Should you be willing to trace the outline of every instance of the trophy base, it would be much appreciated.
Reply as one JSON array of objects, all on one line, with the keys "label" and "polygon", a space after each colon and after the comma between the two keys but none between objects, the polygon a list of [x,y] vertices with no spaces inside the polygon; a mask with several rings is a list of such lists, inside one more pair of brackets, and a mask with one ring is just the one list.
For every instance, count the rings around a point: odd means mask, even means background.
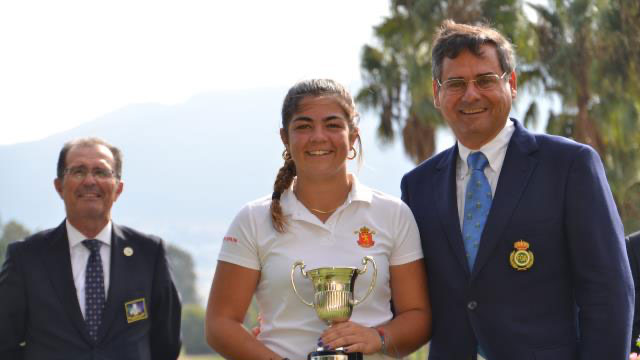
[{"label": "trophy base", "polygon": [[307,360],[363,360],[363,353],[355,352],[357,353],[347,353],[341,350],[318,350],[308,354]]}]

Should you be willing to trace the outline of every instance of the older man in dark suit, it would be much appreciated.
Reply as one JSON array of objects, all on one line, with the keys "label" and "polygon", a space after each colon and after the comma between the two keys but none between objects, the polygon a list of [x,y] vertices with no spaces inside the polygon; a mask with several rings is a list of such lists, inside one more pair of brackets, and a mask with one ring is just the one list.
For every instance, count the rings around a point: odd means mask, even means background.
[{"label": "older man in dark suit", "polygon": [[429,359],[448,360],[474,359],[480,355],[489,360],[581,360],[626,359],[628,354],[634,293],[624,242],[623,228],[598,155],[592,148],[560,137],[530,133],[509,114],[516,91],[515,57],[508,41],[496,31],[487,27],[465,25],[446,21],[435,42],[432,56],[434,101],[456,136],[457,144],[426,161],[404,176],[401,185],[403,198],[411,208],[418,223],[428,272],[433,316],[433,332]]},{"label": "older man in dark suit", "polygon": [[163,244],[159,238],[141,233],[127,227],[114,224],[111,220],[111,207],[123,191],[121,176],[122,162],[120,150],[98,138],[83,138],[66,143],[59,156],[55,189],[64,201],[67,219],[56,228],[43,231],[9,246],[6,260],[0,273],[0,359],[41,360],[93,359],[116,360],[132,359],[176,360],[180,349],[180,301],[169,271]]}]

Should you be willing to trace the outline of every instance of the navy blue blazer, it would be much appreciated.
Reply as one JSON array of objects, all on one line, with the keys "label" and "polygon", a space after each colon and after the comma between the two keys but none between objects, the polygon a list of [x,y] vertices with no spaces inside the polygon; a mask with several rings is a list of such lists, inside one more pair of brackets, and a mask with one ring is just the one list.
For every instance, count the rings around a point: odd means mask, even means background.
[{"label": "navy blue blazer", "polygon": [[[633,286],[625,248],[623,228],[598,154],[589,147],[561,137],[530,133],[512,118],[516,128],[509,143],[490,212],[483,233],[474,268],[470,270],[466,261],[457,206],[455,174],[458,150],[456,145],[427,160],[404,176],[401,183],[402,197],[412,210],[418,224],[427,268],[433,316],[433,330],[429,360],[475,359],[478,342],[490,360],[593,359],[628,359],[634,298]],[[519,239],[528,242],[535,261],[529,270],[518,271],[510,265],[510,255]]]},{"label": "navy blue blazer", "polygon": [[[640,290],[640,231],[639,231],[629,235],[626,239],[627,245],[627,249],[631,271],[635,286],[635,292],[637,295]],[[640,353],[640,348],[637,344],[638,337],[640,336],[640,299],[636,295],[635,311],[634,311],[631,341],[631,351]]]},{"label": "navy blue blazer", "polygon": [[[65,223],[60,226],[34,234],[23,241],[11,244],[8,248],[6,260],[0,272],[0,360],[52,360],[85,359],[118,360],[131,359],[176,360],[180,350],[180,327],[181,307],[178,295],[169,271],[163,244],[159,238],[142,234],[128,227],[113,225],[111,251],[110,284],[97,343],[89,337],[79,305],[72,276],[69,247]],[[133,301],[142,309],[140,298],[145,300],[146,318],[142,312],[136,317],[128,316],[126,304]]]}]

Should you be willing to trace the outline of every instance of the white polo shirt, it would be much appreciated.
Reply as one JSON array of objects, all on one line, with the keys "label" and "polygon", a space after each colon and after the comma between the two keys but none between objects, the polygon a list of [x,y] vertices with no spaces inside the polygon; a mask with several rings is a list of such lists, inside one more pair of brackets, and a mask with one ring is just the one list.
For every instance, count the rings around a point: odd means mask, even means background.
[{"label": "white polo shirt", "polygon": [[[283,235],[273,229],[269,210],[271,202],[270,196],[246,204],[233,221],[224,239],[218,260],[261,271],[261,276],[255,293],[263,321],[258,339],[279,355],[295,360],[305,360],[308,353],[315,350],[318,338],[327,325],[317,317],[315,311],[301,302],[293,292],[290,277],[292,264],[298,260],[304,261],[306,271],[327,266],[362,268],[361,261],[364,256],[373,256],[378,269],[377,279],[373,292],[364,302],[354,308],[351,320],[365,326],[376,326],[391,320],[390,301],[389,266],[405,264],[423,258],[416,222],[410,210],[400,199],[369,188],[359,183],[354,175],[350,175],[352,179],[352,188],[345,201],[324,224],[302,204],[297,199],[291,188],[281,195],[281,206],[288,220],[288,225]],[[302,277],[297,268],[294,276],[296,287],[301,296],[309,302],[314,301],[311,281]],[[358,276],[355,285],[355,299],[362,299],[371,283],[373,267],[368,265],[367,273]],[[387,357],[376,354],[365,359],[382,359]],[[370,239],[360,233],[366,234],[365,226],[372,235]]]}]

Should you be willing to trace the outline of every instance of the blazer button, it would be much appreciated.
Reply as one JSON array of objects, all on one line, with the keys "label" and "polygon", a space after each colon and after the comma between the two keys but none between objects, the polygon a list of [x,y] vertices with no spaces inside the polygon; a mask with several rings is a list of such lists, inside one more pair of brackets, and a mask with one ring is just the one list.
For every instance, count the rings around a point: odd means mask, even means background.
[{"label": "blazer button", "polygon": [[476,309],[478,305],[476,301],[469,301],[467,305],[467,308],[472,311]]}]

